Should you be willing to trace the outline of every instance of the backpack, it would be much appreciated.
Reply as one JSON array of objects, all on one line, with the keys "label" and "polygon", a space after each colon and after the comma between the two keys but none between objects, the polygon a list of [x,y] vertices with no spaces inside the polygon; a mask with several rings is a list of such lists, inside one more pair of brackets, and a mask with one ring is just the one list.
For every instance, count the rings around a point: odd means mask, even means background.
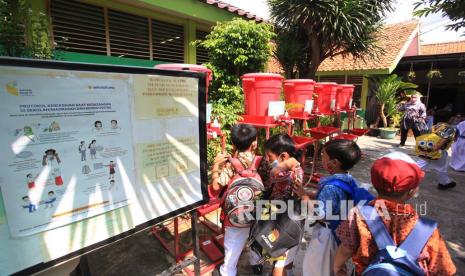
[{"label": "backpack", "polygon": [[[450,148],[458,132],[456,128],[444,123],[438,123],[433,128],[432,133],[419,136],[416,139],[416,144],[415,148],[416,154],[420,157],[427,159],[437,160],[442,157],[442,151]],[[436,151],[432,151],[433,147],[438,143],[439,143],[444,139],[448,139],[447,143],[440,149]]]},{"label": "backpack", "polygon": [[[264,262],[265,260],[279,257],[286,253],[286,251],[296,246],[301,242],[304,231],[304,226],[305,220],[300,217],[300,200],[294,200],[294,216],[290,217],[287,212],[277,214],[275,220],[256,220],[251,230],[247,246],[259,256],[260,258],[259,264]],[[296,221],[293,217],[299,218]]]},{"label": "backpack", "polygon": [[355,180],[353,179],[349,183],[339,179],[334,179],[330,182],[326,183],[321,186],[319,190],[321,191],[324,186],[327,185],[331,185],[335,186],[339,188],[348,194],[349,194],[350,198],[350,199],[354,201],[354,206],[355,206],[361,201],[365,201],[365,205],[366,204],[376,198],[367,190],[365,188],[359,187]]},{"label": "backpack", "polygon": [[235,172],[228,185],[227,189],[224,193],[222,199],[222,208],[226,222],[235,227],[241,227],[239,228],[249,227],[254,219],[253,217],[253,213],[255,209],[254,201],[261,198],[265,189],[261,178],[257,171],[257,169],[262,159],[262,156],[256,156],[249,167],[246,170],[238,158],[230,158],[229,160]]},{"label": "backpack", "polygon": [[362,272],[362,276],[422,276],[426,274],[417,262],[422,250],[437,227],[437,223],[432,220],[420,217],[414,227],[405,240],[399,245],[395,245],[390,234],[387,230],[381,218],[373,206],[366,205],[359,209],[361,214],[368,226],[369,230],[374,238],[379,251],[377,253],[375,257],[368,267]]}]

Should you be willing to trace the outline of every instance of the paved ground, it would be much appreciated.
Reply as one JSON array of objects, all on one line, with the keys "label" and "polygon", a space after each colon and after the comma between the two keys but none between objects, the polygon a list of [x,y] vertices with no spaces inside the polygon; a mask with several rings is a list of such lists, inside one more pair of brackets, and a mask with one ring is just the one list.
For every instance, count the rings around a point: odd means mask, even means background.
[{"label": "paved ground", "polygon": [[[447,244],[458,270],[458,275],[465,275],[465,227],[465,215],[463,207],[465,202],[465,173],[450,171],[450,175],[457,183],[457,187],[447,191],[441,191],[436,188],[437,184],[432,174],[428,173],[421,187],[420,196],[414,200],[418,207],[426,205],[426,215],[438,221],[440,230]],[[154,275],[165,269],[172,263],[173,259],[149,233],[145,231],[96,252],[89,254],[89,265],[93,275]],[[406,147],[400,149],[395,146],[399,140],[383,140],[365,136],[360,138],[358,142],[364,153],[364,157],[351,172],[360,183],[370,183],[369,169],[374,161],[382,155],[394,150],[400,150],[413,156],[413,138],[409,138]],[[302,267],[302,259],[306,246],[306,240],[304,239],[295,263],[293,275],[300,275]],[[239,265],[239,275],[252,275],[245,252],[241,257]],[[304,238],[310,238],[309,231]],[[265,270],[270,271],[269,265]]]}]

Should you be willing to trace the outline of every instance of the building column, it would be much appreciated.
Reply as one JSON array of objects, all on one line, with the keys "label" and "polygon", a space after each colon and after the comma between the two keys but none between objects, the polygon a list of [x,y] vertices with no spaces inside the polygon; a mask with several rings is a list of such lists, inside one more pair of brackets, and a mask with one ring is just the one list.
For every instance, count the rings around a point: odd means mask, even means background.
[{"label": "building column", "polygon": [[185,63],[192,64],[196,64],[196,47],[192,44],[196,39],[196,28],[197,30],[196,22],[192,21],[193,20],[188,20],[187,24],[185,26],[185,54],[185,58],[184,56]]},{"label": "building column", "polygon": [[369,82],[368,78],[365,75],[363,78],[361,94],[361,107],[362,109],[366,109],[367,105],[368,96]]}]

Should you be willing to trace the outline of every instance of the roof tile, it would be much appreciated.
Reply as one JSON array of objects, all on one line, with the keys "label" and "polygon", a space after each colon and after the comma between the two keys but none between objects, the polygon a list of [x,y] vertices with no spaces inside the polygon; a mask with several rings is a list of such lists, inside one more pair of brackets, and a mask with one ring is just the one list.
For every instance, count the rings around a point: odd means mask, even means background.
[{"label": "roof tile", "polygon": [[420,55],[437,55],[444,54],[461,53],[465,53],[465,40],[460,41],[448,42],[444,43],[426,44],[421,45],[420,50]]},{"label": "roof tile", "polygon": [[350,55],[344,57],[340,55],[333,58],[328,58],[319,66],[318,71],[337,71],[360,70],[364,70],[387,69],[391,67],[399,57],[399,56],[414,32],[418,30],[418,21],[408,21],[406,22],[386,25],[377,33],[378,45],[385,51],[379,57],[378,59],[374,59],[367,56],[365,59],[355,59]]}]

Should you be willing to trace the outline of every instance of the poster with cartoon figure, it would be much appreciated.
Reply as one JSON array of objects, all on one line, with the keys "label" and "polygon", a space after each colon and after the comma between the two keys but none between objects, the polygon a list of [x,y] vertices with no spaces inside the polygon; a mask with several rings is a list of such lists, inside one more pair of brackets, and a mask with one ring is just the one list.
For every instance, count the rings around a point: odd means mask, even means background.
[{"label": "poster with cartoon figure", "polygon": [[131,199],[125,191],[125,187],[131,186],[134,178],[134,160],[132,146],[132,134],[129,98],[131,89],[128,75],[120,74],[79,72],[25,68],[15,68],[1,67],[0,72],[0,100],[3,104],[0,113],[0,120],[3,130],[0,134],[0,142],[2,175],[0,182],[9,227],[12,236],[27,236],[87,218],[127,205]]}]

